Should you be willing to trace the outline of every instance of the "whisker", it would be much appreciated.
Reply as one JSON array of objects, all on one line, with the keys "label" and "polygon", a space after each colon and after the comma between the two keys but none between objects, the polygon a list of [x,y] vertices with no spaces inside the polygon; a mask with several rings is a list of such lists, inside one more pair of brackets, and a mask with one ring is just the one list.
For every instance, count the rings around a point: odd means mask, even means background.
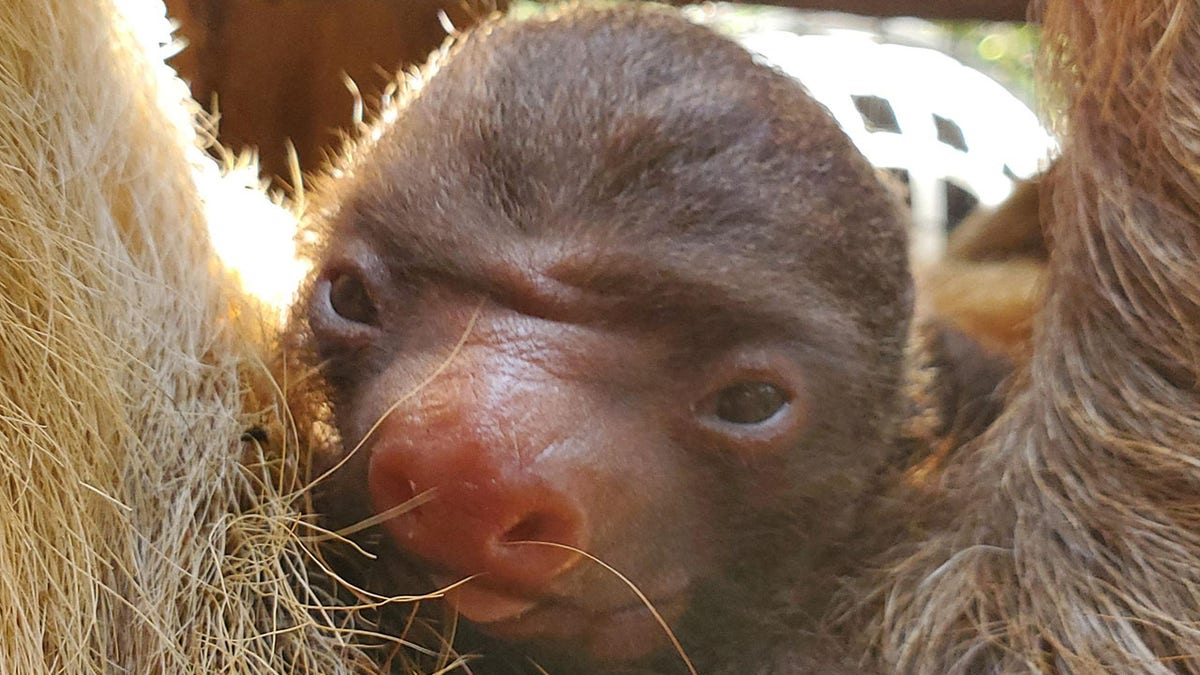
[{"label": "whisker", "polygon": [[438,489],[434,487],[424,491],[397,505],[377,514],[341,529],[337,530],[336,534],[341,537],[346,537],[386,521],[392,518],[415,509],[420,506],[433,500]]},{"label": "whisker", "polygon": [[698,675],[696,670],[679,641],[665,620],[646,595],[627,577],[609,564],[595,556],[581,549],[568,545],[554,542],[525,540],[519,541],[505,542],[505,545],[540,545],[574,552],[594,562],[616,577],[631,589],[662,629],[682,660],[690,675]]}]

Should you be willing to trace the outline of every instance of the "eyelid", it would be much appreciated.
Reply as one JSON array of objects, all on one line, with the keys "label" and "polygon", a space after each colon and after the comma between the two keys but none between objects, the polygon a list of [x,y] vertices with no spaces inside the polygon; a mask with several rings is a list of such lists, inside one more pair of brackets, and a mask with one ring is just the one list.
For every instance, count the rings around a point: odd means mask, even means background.
[{"label": "eyelid", "polygon": [[309,326],[317,340],[318,348],[324,350],[334,348],[355,348],[364,346],[375,338],[380,329],[376,325],[360,323],[341,318],[332,306],[330,294],[331,278],[324,270],[314,283],[309,299],[308,314],[307,318]]},{"label": "eyelid", "polygon": [[[705,374],[702,394],[692,403],[692,420],[701,432],[709,437],[711,446],[747,457],[785,452],[797,444],[808,426],[807,413],[809,409],[802,370],[797,362],[791,358],[780,348],[741,348],[720,361]],[[763,382],[778,388],[784,394],[785,402],[775,413],[758,423],[741,424],[720,419],[715,415],[716,399],[726,388],[742,382]]]},{"label": "eyelid", "polygon": [[356,272],[369,291],[372,285],[384,282],[388,277],[388,268],[384,260],[375,249],[358,237],[348,236],[337,243],[327,255],[320,265],[321,275],[328,275],[332,272]]},{"label": "eyelid", "polygon": [[[792,398],[785,389],[760,379],[746,379],[733,382],[714,394],[714,414],[721,421],[744,426],[767,423],[784,409]],[[745,412],[741,404],[750,404],[752,414],[756,415],[760,412],[766,412],[762,418],[745,421],[731,419],[730,415]],[[726,404],[734,406],[734,410],[724,409]],[[765,406],[771,406],[768,410]]]},{"label": "eyelid", "polygon": [[[357,273],[352,272],[331,275],[329,282],[328,296],[334,311],[344,319],[358,324],[376,325],[379,319],[379,301]],[[348,302],[348,306],[341,306],[343,301]]]},{"label": "eyelid", "polygon": [[376,338],[380,329],[378,325],[359,323],[343,318],[333,309],[330,294],[333,281],[341,275],[353,274],[363,286],[366,293],[376,305],[376,311],[382,313],[381,299],[386,297],[382,286],[388,283],[385,264],[371,247],[355,237],[346,237],[332,250],[323,262],[312,285],[308,300],[308,322],[317,340],[318,348],[323,350],[352,349],[364,346]]},{"label": "eyelid", "polygon": [[735,350],[733,354],[720,359],[704,374],[705,385],[703,394],[707,397],[716,394],[731,385],[741,382],[764,382],[780,389],[790,401],[801,395],[802,374],[798,365],[779,348],[765,347],[743,347]]}]

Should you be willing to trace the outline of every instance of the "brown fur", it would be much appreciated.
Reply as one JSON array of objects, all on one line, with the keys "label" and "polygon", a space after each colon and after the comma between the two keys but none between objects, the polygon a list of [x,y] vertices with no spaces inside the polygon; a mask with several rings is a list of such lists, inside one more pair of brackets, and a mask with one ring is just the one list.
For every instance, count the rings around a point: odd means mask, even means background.
[{"label": "brown fur", "polygon": [[990,349],[1020,359],[1027,353],[1032,333],[1033,317],[1039,305],[1048,249],[1043,236],[1041,215],[1042,179],[1035,179],[1021,183],[1010,197],[997,208],[974,213],[951,233],[945,258],[917,272],[918,286],[925,310],[962,330]]},{"label": "brown fur", "polygon": [[[334,172],[316,223],[321,271],[309,291],[348,265],[365,275],[379,317],[366,331],[319,329],[317,339],[346,447],[368,440],[345,474],[350,488],[331,497],[354,503],[369,480],[368,454],[397,446],[458,451],[416,423],[492,376],[470,368],[498,317],[525,314],[520,324],[633,325],[651,338],[571,350],[546,342],[555,367],[671,393],[654,406],[629,405],[623,418],[566,382],[565,401],[530,399],[552,408],[504,406],[516,446],[569,417],[577,429],[601,429],[581,458],[619,456],[619,473],[563,471],[551,479],[571,488],[610,529],[586,548],[641,582],[661,566],[693,574],[687,610],[671,622],[702,673],[817,673],[1200,672],[1195,590],[1200,563],[1194,449],[1200,445],[1198,382],[1200,180],[1174,157],[1195,146],[1200,29],[1194,6],[1181,1],[1087,2],[1050,4],[1043,16],[1072,127],[1053,184],[1047,229],[1054,243],[1027,364],[1007,387],[1007,368],[952,331],[923,326],[907,346],[910,291],[902,231],[884,192],[826,115],[785,78],[754,66],[731,44],[661,13],[635,9],[569,13],[555,22],[495,23],[456,45],[424,87],[413,92]],[[812,431],[786,453],[733,462],[682,445],[669,453],[644,442],[660,425],[638,416],[683,395],[644,350],[665,346],[677,377],[746,336],[781,338],[809,379]],[[549,587],[571,597],[617,592],[614,580],[572,559]],[[586,637],[529,652],[562,656],[566,673],[604,669],[586,662]],[[545,285],[563,260],[590,263],[567,286]],[[680,662],[665,646],[636,666],[673,673]],[[418,377],[440,366],[441,380]],[[367,428],[385,417],[378,439]]]},{"label": "brown fur", "polygon": [[1042,196],[1042,178],[1038,177],[1018,184],[1011,195],[999,206],[994,209],[977,212],[966,218],[951,234],[947,247],[947,257],[958,260],[977,262],[1022,258],[1045,261],[1048,251],[1043,235],[1041,214]]},{"label": "brown fur", "polygon": [[[575,498],[594,527],[586,550],[621,570],[652,595],[664,574],[690,577],[686,612],[671,618],[685,649],[703,672],[792,663],[810,652],[799,636],[817,631],[848,548],[858,500],[892,456],[904,405],[900,389],[911,293],[903,225],[895,203],[829,116],[790,78],[755,64],[741,48],[662,9],[571,10],[554,20],[499,21],[457,43],[427,82],[378,129],[379,140],[354,147],[326,193],[318,226],[326,229],[309,317],[331,324],[323,283],[347,267],[363,278],[379,314],[363,342],[337,325],[315,331],[345,446],[368,441],[346,470],[340,505],[361,498],[376,478],[374,461],[418,441],[431,457],[465,457],[440,470],[485,485],[476,473],[546,436],[579,448],[570,463],[542,457],[522,473]],[[754,345],[800,367],[808,425],[802,439],[760,454],[663,425],[710,383],[709,369]],[[506,387],[493,389],[489,336],[512,320],[541,336],[535,347],[556,385],[528,390],[515,363]],[[588,607],[634,601],[627,588],[598,566],[573,563],[568,571],[525,593],[551,591]],[[543,661],[579,662],[591,648],[587,636],[531,649]],[[495,444],[491,455],[443,445],[435,434]],[[420,511],[454,531],[456,514],[432,501]],[[672,672],[680,662],[664,638],[651,661]],[[441,559],[464,555],[448,543],[423,554]],[[615,394],[598,395],[593,381],[602,375]],[[517,336],[504,353],[530,350]],[[453,352],[440,377],[421,383]],[[505,429],[502,439],[467,426]],[[460,352],[451,347],[473,325]],[[464,576],[486,568],[451,568]]]},{"label": "brown fur", "polygon": [[1091,1],[1047,3],[1044,18],[1047,72],[1059,86],[1070,126],[1052,181],[1047,226],[1052,245],[1045,298],[1035,322],[1030,362],[1000,421],[978,442],[968,446],[938,479],[934,510],[948,515],[923,526],[924,534],[883,561],[865,614],[874,657],[895,671],[916,673],[1107,672],[1200,672],[1197,582],[1200,560],[1196,467],[1200,436],[1200,358],[1200,257],[1200,177],[1179,149],[1198,147],[1200,16],[1194,3],[1168,0],[1110,3]]}]

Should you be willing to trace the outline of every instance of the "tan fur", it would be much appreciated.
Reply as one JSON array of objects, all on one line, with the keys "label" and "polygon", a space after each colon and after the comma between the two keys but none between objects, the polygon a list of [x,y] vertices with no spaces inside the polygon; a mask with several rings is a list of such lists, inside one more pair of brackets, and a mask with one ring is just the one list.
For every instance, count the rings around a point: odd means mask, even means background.
[{"label": "tan fur", "polygon": [[1044,279],[1045,264],[1025,257],[1010,260],[978,262],[949,259],[942,260],[926,269],[917,271],[918,292],[927,313],[949,322],[977,340],[986,348],[1018,358],[1027,352]]},{"label": "tan fur", "polygon": [[1019,359],[1026,354],[1032,333],[1033,317],[1039,307],[1047,254],[1041,220],[1042,178],[1020,183],[1009,198],[995,209],[981,210],[968,217],[950,236],[945,258],[916,271],[919,294],[925,312],[949,322],[981,342],[987,348]]},{"label": "tan fur", "polygon": [[[202,198],[199,178],[217,171],[200,153],[186,90],[153,51],[167,34],[165,20],[136,32],[107,1],[13,0],[0,9],[0,355],[0,590],[0,671],[15,673],[188,673],[351,672],[365,667],[364,654],[334,627],[344,616],[308,613],[322,598],[307,586],[299,505],[295,454],[265,458],[256,445],[238,440],[251,423],[284,426],[258,356],[270,344],[272,320],[220,273],[206,235]],[[155,19],[153,3],[128,3],[140,20]]]}]

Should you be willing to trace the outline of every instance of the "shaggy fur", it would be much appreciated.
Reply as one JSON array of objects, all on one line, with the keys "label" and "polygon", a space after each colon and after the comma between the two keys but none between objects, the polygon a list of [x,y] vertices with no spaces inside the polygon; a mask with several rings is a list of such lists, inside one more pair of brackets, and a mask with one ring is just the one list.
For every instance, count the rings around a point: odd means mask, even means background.
[{"label": "shaggy fur", "polygon": [[[281,421],[256,353],[270,344],[273,320],[218,272],[205,228],[203,200],[227,198],[211,192],[217,167],[200,152],[186,89],[162,63],[161,44],[171,41],[161,4],[124,2],[139,21],[158,19],[139,33],[106,0],[10,0],[0,10],[0,431],[0,668],[15,673],[188,673],[349,672],[370,667],[363,651],[336,627],[345,615],[309,612],[322,598],[308,587],[302,528],[295,456],[265,461],[256,443],[239,441],[249,423],[265,425],[277,440]],[[267,203],[251,186],[234,186],[244,199]]]},{"label": "shaggy fur", "polygon": [[999,423],[946,467],[938,480],[934,510],[948,515],[929,519],[926,537],[891,553],[880,576],[868,583],[867,633],[875,654],[891,671],[935,675],[962,673],[1133,673],[1200,672],[1200,263],[1200,87],[1200,7],[1190,0],[1070,1],[1048,3],[1043,14],[1043,69],[1061,93],[1064,153],[1053,175],[1047,229],[1052,243],[1045,300],[1036,319],[1030,362]]}]

